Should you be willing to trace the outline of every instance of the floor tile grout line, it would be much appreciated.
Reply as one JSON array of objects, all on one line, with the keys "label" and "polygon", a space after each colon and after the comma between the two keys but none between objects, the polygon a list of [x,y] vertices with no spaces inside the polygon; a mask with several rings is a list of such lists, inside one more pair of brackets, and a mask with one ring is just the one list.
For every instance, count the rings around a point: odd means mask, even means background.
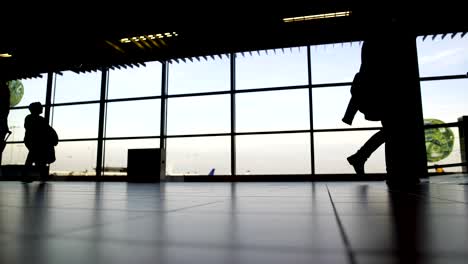
[{"label": "floor tile grout line", "polygon": [[[146,215],[142,215],[126,218],[128,219],[124,219],[113,221],[109,221],[98,224],[93,225],[89,225],[85,227],[76,228],[76,229],[65,230],[63,231],[50,234],[51,237],[58,237],[66,235],[70,233],[72,233],[89,229],[92,229],[97,227],[106,225],[111,224],[115,224],[142,219],[148,217],[148,214],[144,214]],[[182,210],[200,206],[202,206],[210,204],[218,203],[220,201],[215,201],[217,202],[206,203],[208,204],[202,204],[195,206],[188,207],[171,210],[165,211],[160,211],[160,212],[165,214],[175,212]]]},{"label": "floor tile grout line", "polygon": [[169,213],[176,212],[184,210],[193,208],[200,207],[212,204],[224,202],[225,201],[215,201],[213,202],[212,202],[196,205],[181,208],[165,211],[165,213]]},{"label": "floor tile grout line", "polygon": [[66,207],[70,205],[80,204],[78,203],[67,204],[63,206],[39,206],[41,207],[34,206],[30,206],[8,205],[0,205],[0,209],[4,208],[9,209],[7,208],[23,209],[27,208],[32,209],[42,209],[63,210],[86,211],[104,211],[123,212],[146,213],[156,213],[154,212],[166,213],[178,211],[211,204],[224,202],[226,201],[216,201],[208,203],[200,204],[191,206],[168,210],[161,210],[157,209],[151,210],[138,210],[126,209],[104,208],[100,208],[92,207],[94,208],[82,207]]},{"label": "floor tile grout line", "polygon": [[291,252],[297,252],[317,254],[323,253],[328,254],[338,254],[342,253],[342,250],[336,249],[328,249],[316,248],[312,249],[307,247],[289,247],[273,245],[262,246],[256,245],[232,244],[221,245],[218,243],[202,243],[198,242],[195,244],[192,242],[178,242],[162,240],[139,240],[131,239],[111,238],[101,237],[97,238],[91,237],[78,237],[67,235],[62,235],[58,236],[53,234],[35,235],[9,233],[2,233],[1,235],[11,238],[22,237],[26,237],[33,240],[52,239],[57,239],[73,241],[96,241],[104,243],[119,243],[128,245],[130,242],[132,245],[149,246],[160,245],[170,247],[209,248],[245,250],[263,250],[279,252],[277,251]]},{"label": "floor tile grout line", "polygon": [[350,242],[347,236],[343,225],[340,219],[336,208],[332,198],[331,194],[329,190],[328,185],[326,185],[327,191],[332,205],[337,222],[343,241],[345,245],[348,256],[351,264],[355,264],[357,263],[353,252],[351,246]]},{"label": "floor tile grout line", "polygon": [[441,198],[429,195],[425,195],[411,192],[407,192],[395,190],[389,190],[390,193],[402,193],[410,195],[421,198],[427,198],[436,199],[441,201],[445,201],[453,203],[464,204],[466,204],[466,202],[464,202],[453,200]]},{"label": "floor tile grout line", "polygon": [[66,236],[67,234],[86,230],[88,229],[92,229],[98,227],[107,225],[112,224],[116,224],[131,221],[137,220],[138,219],[147,217],[147,215],[139,215],[141,216],[128,217],[130,218],[111,221],[107,221],[97,224],[85,226],[73,229],[65,230],[47,234],[48,237],[53,238],[59,238],[63,236]]}]

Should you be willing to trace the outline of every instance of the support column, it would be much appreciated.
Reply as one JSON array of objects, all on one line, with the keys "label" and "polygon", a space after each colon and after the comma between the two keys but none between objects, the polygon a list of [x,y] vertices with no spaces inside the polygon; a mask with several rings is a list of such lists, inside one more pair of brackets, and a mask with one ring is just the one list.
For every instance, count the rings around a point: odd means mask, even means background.
[{"label": "support column", "polygon": [[168,84],[168,80],[169,62],[165,60],[162,64],[162,73],[161,96],[161,101],[160,134],[160,152],[161,150],[160,157],[161,157],[160,162],[160,181],[165,181],[166,177],[166,150],[167,140],[166,135],[167,137],[167,106]]},{"label": "support column", "polygon": [[461,160],[465,165],[462,166],[462,171],[467,174],[468,170],[467,160],[468,158],[468,116],[463,116],[458,119],[459,123],[459,128],[460,148]]},{"label": "support column", "polygon": [[393,44],[388,46],[390,50],[383,50],[380,52],[390,52],[394,58],[390,58],[388,63],[390,64],[392,70],[388,73],[387,80],[383,80],[391,85],[384,85],[386,91],[383,91],[386,97],[386,118],[382,122],[386,138],[386,154],[388,183],[399,185],[411,185],[418,182],[420,178],[425,178],[428,176],[424,131],[424,125],[417,54],[416,38],[407,32],[399,32],[392,38]]}]

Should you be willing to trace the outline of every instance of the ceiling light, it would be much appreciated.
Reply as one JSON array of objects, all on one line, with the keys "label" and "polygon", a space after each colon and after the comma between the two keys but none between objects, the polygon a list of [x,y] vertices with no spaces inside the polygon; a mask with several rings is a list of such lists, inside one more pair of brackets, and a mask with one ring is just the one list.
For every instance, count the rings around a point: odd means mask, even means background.
[{"label": "ceiling light", "polygon": [[0,56],[2,58],[8,58],[12,57],[12,55],[8,53],[1,53]]},{"label": "ceiling light", "polygon": [[352,11],[346,11],[342,12],[328,13],[312,15],[304,16],[293,17],[287,18],[283,18],[283,21],[287,23],[292,22],[298,22],[310,20],[325,19],[343,17],[350,16],[351,12]]},{"label": "ceiling light", "polygon": [[145,41],[154,40],[157,38],[161,39],[166,38],[175,37],[179,35],[175,32],[164,32],[166,33],[162,33],[145,35],[130,37],[120,39],[120,42],[123,43],[133,43],[141,41]]}]

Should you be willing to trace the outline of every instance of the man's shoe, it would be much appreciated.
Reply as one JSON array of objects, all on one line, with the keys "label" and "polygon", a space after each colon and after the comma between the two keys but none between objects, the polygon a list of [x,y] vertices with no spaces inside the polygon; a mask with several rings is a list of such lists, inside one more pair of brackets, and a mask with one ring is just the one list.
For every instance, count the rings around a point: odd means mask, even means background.
[{"label": "man's shoe", "polygon": [[364,165],[365,163],[366,162],[359,158],[355,156],[357,155],[352,155],[347,158],[347,159],[349,163],[353,166],[356,173],[356,174],[360,175],[364,175],[365,173]]},{"label": "man's shoe", "polygon": [[30,177],[22,177],[24,178],[20,181],[23,183],[29,183],[33,182],[33,179]]}]

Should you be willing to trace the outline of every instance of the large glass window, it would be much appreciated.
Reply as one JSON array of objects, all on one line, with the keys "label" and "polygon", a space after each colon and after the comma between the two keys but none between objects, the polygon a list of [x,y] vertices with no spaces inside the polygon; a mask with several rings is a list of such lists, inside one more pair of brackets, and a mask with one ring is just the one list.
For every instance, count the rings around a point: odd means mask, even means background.
[{"label": "large glass window", "polygon": [[213,58],[209,57],[205,60],[205,59],[189,61],[176,63],[171,63],[169,69],[169,78],[168,87],[169,94],[175,94],[198,93],[202,92],[225,91],[230,89],[230,59],[226,56],[222,56],[222,58],[217,57]]},{"label": "large glass window", "polygon": [[236,126],[237,132],[271,131],[278,130],[301,130],[310,128],[309,105],[309,94],[308,89],[301,89],[297,90],[291,90],[247,93],[236,94]]},{"label": "large glass window", "polygon": [[12,133],[9,138],[8,141],[23,141],[24,139],[25,132],[24,123],[26,116],[30,114],[29,110],[27,109],[11,109],[8,118],[8,123],[9,129]]},{"label": "large glass window", "polygon": [[352,42],[350,43],[345,43],[311,46],[312,81],[313,84],[332,83],[347,82],[351,82],[356,72],[358,72],[361,64],[361,42]]},{"label": "large glass window", "polygon": [[352,128],[361,127],[372,127],[381,126],[380,122],[373,122],[365,120],[363,113],[357,112],[356,114],[351,127],[343,122],[341,122],[351,97],[350,88],[349,86],[344,86],[340,87],[312,88],[314,127],[314,129]]},{"label": "large glass window", "polygon": [[15,106],[27,106],[33,102],[41,102],[44,106],[46,97],[47,83],[47,74],[41,74],[41,78],[27,79],[20,80],[23,86],[23,91],[18,90],[13,96],[17,96],[21,98],[20,102]]},{"label": "large glass window", "polygon": [[136,101],[114,102],[107,104],[107,114],[106,137],[119,137],[142,136],[155,136],[160,134],[160,99],[156,99],[152,100],[140,100]]},{"label": "large glass window", "polygon": [[[468,79],[460,79],[458,80],[427,81],[421,82],[421,90],[423,109],[423,115],[425,120],[436,119],[445,123],[457,122],[459,117],[463,116],[468,114],[468,107],[466,103],[468,99]],[[434,162],[428,157],[428,166],[458,163],[461,163],[460,142],[458,127],[451,127],[436,129],[436,135],[432,136],[431,130],[426,130],[427,137],[426,148],[430,156],[434,155]],[[438,144],[432,142],[431,138],[440,141],[437,137],[440,135],[449,135],[453,133],[453,146],[449,155],[439,160],[438,161],[437,155],[441,154]],[[461,167],[449,167],[443,169],[446,171],[457,172],[461,171]],[[445,137],[441,140],[444,142],[449,137]],[[447,130],[451,131],[450,134]]]},{"label": "large glass window", "polygon": [[253,135],[237,136],[236,140],[237,160],[236,168],[239,175],[262,174],[311,174],[310,139],[310,133],[295,133],[293,134],[263,135]]},{"label": "large glass window", "polygon": [[16,144],[7,144],[2,154],[2,160],[1,164],[3,165],[12,164],[17,164],[21,165],[25,164],[26,158],[28,153],[28,149],[26,147],[23,143],[18,143]]},{"label": "large glass window", "polygon": [[160,62],[146,62],[146,67],[139,67],[122,69],[110,70],[109,73],[109,78],[108,99],[141,97],[150,96],[156,96],[161,94],[161,88],[162,66]]},{"label": "large glass window", "polygon": [[442,39],[440,35],[433,39],[431,37],[427,37],[424,41],[422,37],[418,37],[417,42],[419,68],[420,76],[423,77],[449,75],[454,75],[465,74],[468,70],[468,37],[460,38],[459,34],[452,39],[449,35]]},{"label": "large glass window", "polygon": [[96,165],[97,141],[78,141],[76,142],[61,142],[55,147],[56,157],[56,161],[50,165],[50,175],[67,176],[96,176],[95,167]]},{"label": "large glass window", "polygon": [[[326,174],[347,173],[354,174],[355,172],[352,166],[348,162],[346,158],[356,152],[377,131],[348,131],[346,132],[322,132],[314,134],[315,164],[315,170],[317,174]],[[365,164],[365,169],[366,173],[386,173],[385,158],[385,154],[384,143],[371,155]]]},{"label": "large glass window", "polygon": [[458,118],[468,114],[468,79],[460,79],[456,80],[430,81],[421,82],[421,92],[424,118],[429,118],[438,119],[444,122],[457,122]]},{"label": "large glass window", "polygon": [[61,74],[56,76],[56,82],[54,94],[54,103],[64,103],[69,102],[88,101],[99,100],[100,96],[101,78],[102,74],[100,71],[96,72],[88,73],[84,73],[78,74],[71,71],[66,71]]},{"label": "large glass window", "polygon": [[[156,148],[159,148],[159,139],[134,139],[130,140],[105,140],[105,151],[103,169],[103,175],[122,176],[127,176],[127,172],[128,150],[131,149]],[[156,163],[160,161],[154,161]]]},{"label": "large glass window", "polygon": [[244,89],[289,86],[302,85],[308,85],[307,47],[300,47],[296,48],[280,49],[248,53],[236,53],[236,89]]},{"label": "large glass window", "polygon": [[[426,130],[427,137],[426,138],[426,153],[428,157],[428,166],[435,166],[447,164],[462,163],[459,131],[457,127],[452,127],[450,128],[445,128],[431,129],[435,130],[435,136],[430,130]],[[452,148],[450,152],[446,152],[445,143],[447,138],[440,138],[437,136],[443,135],[447,135],[448,133],[453,134],[453,143]],[[443,168],[444,171],[449,172],[462,172],[462,166],[458,166],[456,167],[449,167]],[[433,172],[436,170],[435,169],[429,170]],[[451,132],[447,132],[448,129]]]},{"label": "large glass window", "polygon": [[91,104],[65,106],[58,106],[53,108],[52,125],[57,132],[59,139],[95,138],[99,137],[98,136],[99,103]]},{"label": "large glass window", "polygon": [[178,138],[171,138],[167,139],[167,163],[166,171],[168,176],[185,175],[185,176],[196,175],[208,175],[214,169],[214,175],[230,175],[230,137],[224,136],[220,136],[218,137],[200,137]]},{"label": "large glass window", "polygon": [[215,133],[225,133],[230,132],[230,95],[214,95],[212,96],[202,96],[178,98],[170,98],[168,101],[168,122],[167,127],[168,135],[192,134]]}]

